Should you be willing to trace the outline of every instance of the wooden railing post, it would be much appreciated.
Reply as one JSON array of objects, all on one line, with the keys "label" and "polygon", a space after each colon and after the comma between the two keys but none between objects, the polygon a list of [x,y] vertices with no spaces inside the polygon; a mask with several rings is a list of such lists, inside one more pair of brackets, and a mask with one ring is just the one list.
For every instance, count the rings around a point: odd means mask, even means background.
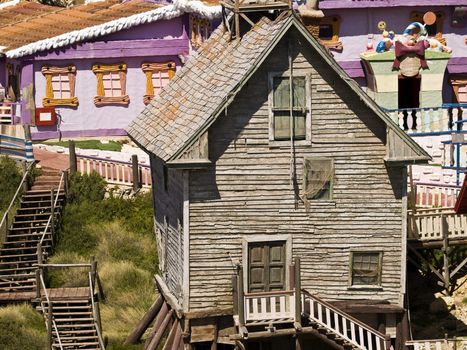
[{"label": "wooden railing post", "polygon": [[237,273],[232,276],[232,287],[233,305],[233,313],[234,315],[238,315],[238,275]]},{"label": "wooden railing post", "polygon": [[[37,255],[38,263],[39,265],[43,263],[43,256],[42,245],[40,242],[37,246]],[[40,265],[39,268],[41,268]]]},{"label": "wooden railing post", "polygon": [[96,261],[94,256],[92,256],[91,259],[91,271],[90,269],[91,274],[91,278],[92,288],[94,291],[96,283],[97,264],[97,261]]},{"label": "wooden railing post", "polygon": [[40,268],[39,268],[35,271],[36,287],[36,298],[39,299],[41,298],[41,285],[40,274],[41,276]]},{"label": "wooden railing post", "polygon": [[442,214],[440,216],[440,225],[443,242],[443,272],[444,284],[447,291],[449,292],[450,279],[449,266],[449,249],[448,234],[448,230],[446,216]]},{"label": "wooden railing post", "polygon": [[64,187],[64,191],[66,195],[68,192],[69,183],[68,174],[68,170],[64,170],[63,173]]},{"label": "wooden railing post", "polygon": [[133,190],[136,191],[141,188],[140,178],[140,174],[139,169],[138,159],[137,155],[132,155],[132,164],[133,184]]},{"label": "wooden railing post", "polygon": [[240,326],[244,326],[245,324],[245,319],[244,308],[245,304],[244,295],[243,274],[243,271],[242,266],[239,266],[237,280],[238,278],[238,286],[237,291],[238,289],[238,310],[239,322]]},{"label": "wooden railing post", "polygon": [[297,257],[294,259],[294,263],[295,269],[294,267],[295,285],[295,322],[299,324],[301,324],[301,312],[302,314],[301,305],[301,289],[300,268],[300,259],[301,258]]},{"label": "wooden railing post", "polygon": [[52,301],[49,301],[48,305],[47,318],[47,327],[48,345],[48,349],[52,349],[53,338],[52,333],[53,332],[52,327],[52,310],[53,306]]},{"label": "wooden railing post", "polygon": [[[54,191],[55,190],[51,189],[51,227],[50,225],[52,240],[52,247],[53,245],[55,229],[55,200]],[[58,197],[58,192],[57,195]]]},{"label": "wooden railing post", "polygon": [[76,154],[75,143],[73,140],[69,140],[69,157],[70,169],[70,173],[73,174],[77,172],[77,161]]},{"label": "wooden railing post", "polygon": [[[22,188],[23,192],[26,192],[28,189],[28,184],[27,177],[26,179],[22,184]],[[25,160],[22,164],[23,175],[27,173],[27,163]]]}]

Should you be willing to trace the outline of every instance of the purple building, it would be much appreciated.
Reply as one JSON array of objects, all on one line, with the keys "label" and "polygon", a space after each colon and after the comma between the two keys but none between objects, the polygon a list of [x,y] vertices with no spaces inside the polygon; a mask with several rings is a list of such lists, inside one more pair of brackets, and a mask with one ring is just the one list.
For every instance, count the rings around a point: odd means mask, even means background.
[{"label": "purple building", "polygon": [[70,138],[126,135],[124,129],[131,120],[174,75],[189,56],[191,51],[200,45],[211,32],[212,21],[220,15],[220,7],[212,2],[184,1],[168,4],[137,0],[124,1],[106,0],[65,9],[26,2],[0,8],[0,109],[0,122],[30,124],[33,141],[63,137]]}]

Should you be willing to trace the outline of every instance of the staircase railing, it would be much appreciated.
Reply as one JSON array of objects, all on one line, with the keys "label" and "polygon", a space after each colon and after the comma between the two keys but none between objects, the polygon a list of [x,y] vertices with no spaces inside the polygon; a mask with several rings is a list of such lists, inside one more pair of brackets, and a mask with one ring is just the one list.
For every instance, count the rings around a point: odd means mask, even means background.
[{"label": "staircase railing", "polygon": [[[43,246],[42,245],[46,235],[49,228],[50,227],[52,231],[52,247],[53,245],[54,236],[55,222],[55,209],[57,206],[58,201],[60,194],[61,189],[65,182],[65,177],[67,173],[66,171],[62,171],[62,173],[60,179],[59,185],[55,193],[54,194],[55,190],[51,189],[51,214],[42,233],[41,238],[38,244],[38,249]],[[39,261],[40,264],[43,261]]]},{"label": "staircase railing", "polygon": [[305,290],[302,290],[303,313],[312,321],[325,328],[331,330],[336,334],[359,349],[366,350],[389,350],[391,347],[390,337],[371,328],[360,321],[335,307],[329,303],[311,294]]},{"label": "staircase railing", "polygon": [[[43,273],[42,269],[36,271],[39,276],[40,283],[39,288],[39,293],[42,312],[47,321],[46,323],[48,335],[49,350],[52,348],[52,339],[53,337],[52,326],[55,331],[56,336],[59,344],[58,344],[60,349],[63,350],[63,347],[59,332],[53,314],[53,306],[50,300],[44,280]],[[40,293],[42,289],[47,302],[47,313],[44,305],[44,301]]]},{"label": "staircase railing", "polygon": [[94,298],[95,293],[94,288],[95,281],[97,276],[97,272],[96,271],[93,277],[93,271],[89,271],[89,279],[90,291],[92,307],[93,315],[93,321],[96,329],[99,342],[100,346],[102,350],[105,350],[105,347],[103,339],[101,332],[101,326],[98,305],[95,301]]},{"label": "staircase railing", "polygon": [[7,209],[3,215],[2,219],[0,223],[0,233],[1,243],[5,240],[7,234],[8,228],[8,224],[9,218],[14,216],[15,206],[14,206],[17,200],[19,195],[20,195],[27,185],[27,179],[33,166],[36,162],[32,162],[28,164],[28,165],[24,173],[21,181],[17,188],[17,189]]},{"label": "staircase railing", "polygon": [[461,214],[456,214],[452,208],[432,208],[430,209],[418,209],[415,214],[409,211],[408,226],[408,240],[415,240],[426,241],[433,240],[442,240],[445,234],[448,239],[467,238],[467,215]]}]

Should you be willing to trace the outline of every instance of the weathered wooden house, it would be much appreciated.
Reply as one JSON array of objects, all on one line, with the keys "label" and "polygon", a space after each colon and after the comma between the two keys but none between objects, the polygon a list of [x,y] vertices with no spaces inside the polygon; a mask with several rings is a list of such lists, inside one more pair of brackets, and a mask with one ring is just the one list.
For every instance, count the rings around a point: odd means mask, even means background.
[{"label": "weathered wooden house", "polygon": [[399,350],[403,345],[407,218],[407,164],[425,163],[431,158],[386,115],[338,65],[326,49],[316,41],[286,3],[277,2],[245,5],[223,2],[233,12],[175,77],[128,127],[129,136],[150,154],[154,188],[155,224],[161,273],[156,278],[160,291],[183,325],[182,335],[187,348],[197,349],[235,346],[239,349],[270,349],[343,347],[376,350],[389,349],[391,341]]},{"label": "weathered wooden house", "polygon": [[183,0],[170,3],[146,0],[106,0],[65,8],[55,7],[24,1],[0,9],[0,123],[32,125],[31,132],[33,139],[117,136],[126,135],[125,129],[134,115],[140,111],[176,73],[188,58],[192,50],[201,44],[210,34],[212,21],[220,18],[220,6],[214,1],[199,1]]}]

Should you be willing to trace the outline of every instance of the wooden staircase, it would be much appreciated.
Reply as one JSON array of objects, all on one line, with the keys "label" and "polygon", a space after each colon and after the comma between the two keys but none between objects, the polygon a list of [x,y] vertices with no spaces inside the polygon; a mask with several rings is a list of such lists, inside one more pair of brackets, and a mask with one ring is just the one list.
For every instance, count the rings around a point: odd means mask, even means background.
[{"label": "wooden staircase", "polygon": [[[39,287],[37,297],[35,300],[36,308],[43,313],[46,323],[48,334],[48,349],[73,349],[106,350],[101,332],[101,328],[99,306],[99,301],[104,299],[102,288],[97,272],[97,264],[94,260],[91,264],[42,264],[37,273],[38,275]],[[89,268],[89,285],[85,287],[67,288],[46,288],[44,280],[44,270],[50,268],[77,268],[83,268],[84,267]]]},{"label": "wooden staircase", "polygon": [[28,301],[35,296],[36,284],[36,277],[35,272],[40,261],[45,259],[53,252],[54,235],[56,227],[65,199],[65,193],[63,183],[63,178],[57,171],[49,169],[42,169],[42,175],[37,178],[32,188],[24,193],[20,201],[19,206],[11,221],[6,218],[6,234],[0,250],[0,302]]}]

